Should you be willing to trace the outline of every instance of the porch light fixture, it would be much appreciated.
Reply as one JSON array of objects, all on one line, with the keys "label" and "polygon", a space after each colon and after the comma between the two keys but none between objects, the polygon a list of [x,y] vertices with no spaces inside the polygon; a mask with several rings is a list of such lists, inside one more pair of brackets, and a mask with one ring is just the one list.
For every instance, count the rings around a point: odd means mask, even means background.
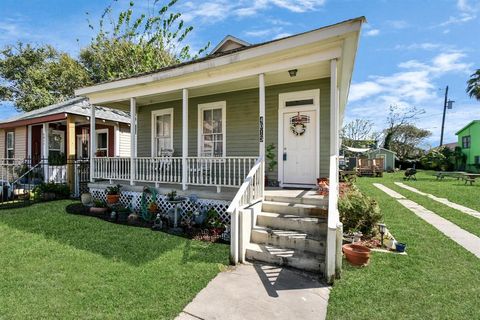
[{"label": "porch light fixture", "polygon": [[381,247],[383,247],[384,243],[384,235],[386,231],[386,225],[382,223],[378,223],[379,231],[381,235]]},{"label": "porch light fixture", "polygon": [[291,77],[295,77],[297,74],[298,70],[296,69],[292,69],[288,71],[288,72],[290,76]]}]

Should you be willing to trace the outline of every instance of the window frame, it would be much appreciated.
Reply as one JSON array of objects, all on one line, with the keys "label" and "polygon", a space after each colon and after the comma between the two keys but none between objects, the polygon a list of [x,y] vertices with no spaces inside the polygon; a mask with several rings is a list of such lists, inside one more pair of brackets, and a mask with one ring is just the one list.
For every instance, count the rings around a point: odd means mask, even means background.
[{"label": "window frame", "polygon": [[52,149],[51,146],[50,140],[49,140],[48,147],[48,152],[53,151],[61,153],[65,153],[65,132],[61,130],[57,130],[53,129],[49,132],[49,139],[50,139],[50,134],[59,134],[61,137],[60,149]]},{"label": "window frame", "polygon": [[[471,135],[466,135],[468,136],[462,136],[462,147],[463,149],[467,149],[471,148]],[[466,146],[467,144],[467,139],[468,141],[468,146]]]},{"label": "window frame", "polygon": [[170,116],[170,137],[171,149],[174,149],[173,145],[174,141],[173,137],[174,133],[173,124],[174,126],[174,109],[172,108],[167,108],[165,109],[153,110],[151,113],[151,157],[158,157],[158,153],[156,149],[157,148],[156,139],[156,128],[157,123],[156,121],[158,116],[166,115],[169,114]]},{"label": "window frame", "polygon": [[[13,131],[10,131],[6,132],[5,150],[6,154],[6,158],[9,159],[14,159],[15,157],[15,132]],[[13,147],[9,148],[8,143],[8,136],[11,135],[12,135],[12,146]],[[13,157],[9,158],[8,155],[9,151],[12,151],[13,155]]]},{"label": "window frame", "polygon": [[[105,151],[106,153],[106,157],[108,157],[109,152],[109,129],[97,129],[95,133],[96,137],[96,141],[95,148],[96,146],[95,154],[96,154],[100,151]],[[107,136],[106,143],[107,143],[106,148],[99,148],[99,134],[104,134],[102,133],[106,133],[106,138]]]},{"label": "window frame", "polygon": [[[204,157],[202,152],[203,146],[203,115],[205,110],[221,109],[222,113],[222,133],[223,137],[222,142],[223,142],[222,151],[222,155],[219,157],[226,157],[227,136],[226,127],[226,101],[218,101],[214,102],[206,103],[202,104],[198,104],[198,110],[197,143],[197,157]],[[215,157],[215,155],[212,155],[208,157]]]}]

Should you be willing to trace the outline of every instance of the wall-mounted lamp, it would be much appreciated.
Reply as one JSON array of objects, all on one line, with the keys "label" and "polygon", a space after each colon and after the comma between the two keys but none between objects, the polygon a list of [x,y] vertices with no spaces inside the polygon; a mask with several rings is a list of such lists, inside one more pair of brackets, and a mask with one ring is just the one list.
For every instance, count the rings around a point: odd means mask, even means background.
[{"label": "wall-mounted lamp", "polygon": [[292,69],[288,71],[288,72],[290,76],[291,77],[295,77],[297,74],[298,70],[296,69]]}]

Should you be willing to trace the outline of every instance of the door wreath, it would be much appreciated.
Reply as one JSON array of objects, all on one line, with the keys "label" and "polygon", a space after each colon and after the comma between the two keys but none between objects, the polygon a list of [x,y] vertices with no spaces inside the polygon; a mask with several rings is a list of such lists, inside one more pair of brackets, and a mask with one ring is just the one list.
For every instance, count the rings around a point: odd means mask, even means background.
[{"label": "door wreath", "polygon": [[298,115],[291,120],[290,131],[296,136],[301,136],[305,133],[306,129],[306,126],[303,119],[300,115],[300,113],[298,113]]}]

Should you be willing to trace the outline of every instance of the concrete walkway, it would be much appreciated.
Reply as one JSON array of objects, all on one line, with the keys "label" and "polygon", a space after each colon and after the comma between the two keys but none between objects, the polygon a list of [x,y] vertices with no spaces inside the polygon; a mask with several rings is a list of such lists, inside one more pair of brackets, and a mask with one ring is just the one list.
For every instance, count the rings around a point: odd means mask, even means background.
[{"label": "concrete walkway", "polygon": [[[448,220],[438,215],[413,201],[407,199],[397,198],[398,202],[441,232],[461,246],[479,258],[480,258],[480,238],[468,232],[454,224]],[[385,186],[383,184],[381,190],[388,194],[387,189],[391,191],[396,192]]]},{"label": "concrete walkway", "polygon": [[257,263],[241,265],[230,271],[220,273],[201,291],[176,319],[180,320],[205,319],[247,319],[273,319],[277,320],[288,319],[320,320],[325,319],[330,288],[318,280],[318,276],[291,269]]},{"label": "concrete walkway", "polygon": [[426,196],[435,201],[443,204],[449,207],[459,211],[463,213],[468,214],[472,216],[480,219],[480,212],[462,205],[452,202],[445,198],[443,198],[437,197],[431,194],[425,193],[413,187],[404,184],[399,182],[395,182],[395,184],[402,188],[418,194],[421,195]]}]

